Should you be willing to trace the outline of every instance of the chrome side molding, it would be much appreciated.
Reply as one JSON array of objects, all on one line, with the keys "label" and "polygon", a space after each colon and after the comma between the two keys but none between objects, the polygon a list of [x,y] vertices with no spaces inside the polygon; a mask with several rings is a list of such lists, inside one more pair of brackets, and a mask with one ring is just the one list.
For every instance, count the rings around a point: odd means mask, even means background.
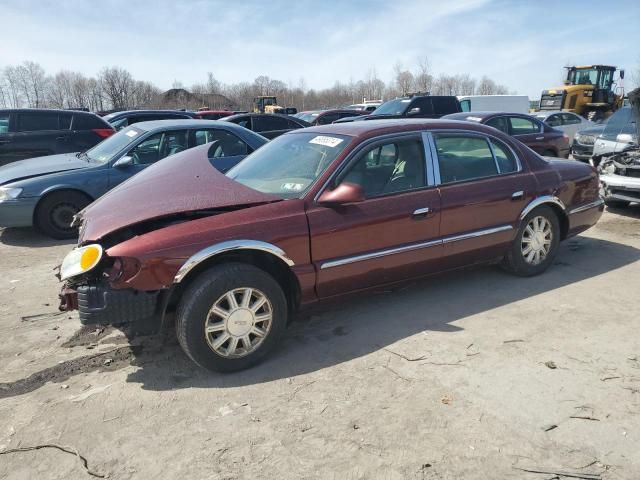
[{"label": "chrome side molding", "polygon": [[286,254],[281,248],[266,242],[252,240],[240,239],[221,242],[210,246],[196,253],[187,259],[187,260],[178,271],[174,277],[173,283],[180,283],[190,271],[202,262],[212,257],[226,252],[240,250],[255,250],[265,252],[275,256],[284,262],[290,267],[296,265]]},{"label": "chrome side molding", "polygon": [[520,215],[520,220],[523,220],[531,211],[537,207],[546,203],[554,204],[558,206],[566,213],[566,208],[564,204],[558,197],[550,195],[543,195],[545,196],[538,197],[531,201],[523,210]]},{"label": "chrome side molding", "polygon": [[575,208],[570,211],[569,212],[569,216],[570,215],[578,213],[594,208],[602,206],[604,204],[604,200],[600,198],[598,200],[591,202]]},{"label": "chrome side molding", "polygon": [[324,269],[336,267],[358,262],[416,250],[455,242],[497,233],[514,229],[513,225],[503,225],[488,229],[480,230],[464,234],[440,238],[430,241],[417,243],[409,245],[381,250],[369,253],[321,263],[320,270]]}]

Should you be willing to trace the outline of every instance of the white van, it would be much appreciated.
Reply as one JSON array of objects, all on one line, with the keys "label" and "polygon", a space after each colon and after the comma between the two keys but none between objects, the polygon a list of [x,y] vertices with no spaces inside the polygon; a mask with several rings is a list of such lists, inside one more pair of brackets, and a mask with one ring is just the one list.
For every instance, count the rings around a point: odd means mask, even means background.
[{"label": "white van", "polygon": [[530,105],[528,96],[524,95],[471,95],[467,96],[458,96],[461,106],[463,112],[476,111],[496,111],[512,113],[521,113],[525,114],[529,113],[529,107]]}]

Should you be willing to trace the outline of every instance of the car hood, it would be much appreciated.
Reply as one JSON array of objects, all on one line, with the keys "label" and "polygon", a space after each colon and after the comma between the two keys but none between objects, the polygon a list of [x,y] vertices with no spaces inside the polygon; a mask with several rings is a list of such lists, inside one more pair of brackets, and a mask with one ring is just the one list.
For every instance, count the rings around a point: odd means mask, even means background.
[{"label": "car hood", "polygon": [[604,130],[605,126],[604,124],[600,125],[597,125],[585,128],[578,131],[577,133],[585,135],[593,135],[597,136],[601,134]]},{"label": "car hood", "polygon": [[135,175],[90,205],[77,216],[81,225],[80,243],[97,240],[113,232],[138,224],[163,218],[171,218],[181,214],[209,211],[213,214],[223,211],[278,201],[283,198],[257,191],[238,183],[221,173],[213,167],[207,155],[210,143],[174,155],[163,160]]},{"label": "car hood", "polygon": [[14,162],[4,166],[0,167],[0,185],[8,183],[44,175],[65,171],[90,167],[96,165],[77,157],[75,153],[62,154],[40,157]]}]

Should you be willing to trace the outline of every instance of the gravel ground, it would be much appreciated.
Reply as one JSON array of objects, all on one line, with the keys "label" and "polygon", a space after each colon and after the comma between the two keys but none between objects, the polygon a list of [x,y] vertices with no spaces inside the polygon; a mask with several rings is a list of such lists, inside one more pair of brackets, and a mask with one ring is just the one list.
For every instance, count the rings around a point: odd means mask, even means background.
[{"label": "gravel ground", "polygon": [[437,276],[401,289],[363,296],[303,318],[292,325],[284,343],[267,362],[248,371],[226,375],[212,374],[195,367],[182,352],[173,337],[136,339],[132,345],[118,330],[81,329],[76,315],[57,312],[57,283],[52,270],[73,244],[46,240],[30,230],[0,230],[0,417],[0,454],[10,449],[56,444],[69,451],[49,447],[0,455],[0,478],[85,479],[103,475],[113,479],[182,478],[248,479],[551,479],[552,473],[531,473],[524,470],[578,472],[583,478],[640,479],[640,308],[638,293],[640,282],[640,208],[605,213],[597,227],[563,244],[554,266],[542,276],[526,279],[512,277],[491,266]]}]

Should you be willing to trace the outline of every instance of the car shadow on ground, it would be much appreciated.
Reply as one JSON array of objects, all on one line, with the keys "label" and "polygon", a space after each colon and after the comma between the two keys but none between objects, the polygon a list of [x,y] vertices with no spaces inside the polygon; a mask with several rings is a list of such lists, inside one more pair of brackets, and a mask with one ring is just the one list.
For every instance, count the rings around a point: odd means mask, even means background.
[{"label": "car shadow on ground", "polygon": [[127,382],[140,383],[145,390],[171,390],[194,387],[207,388],[226,388],[261,383],[304,374],[336,365],[366,355],[423,331],[457,332],[463,329],[453,323],[459,320],[597,276],[628,265],[640,259],[640,250],[630,246],[608,241],[579,236],[562,244],[554,265],[545,274],[530,278],[513,277],[494,266],[451,272],[415,282],[404,289],[360,296],[336,306],[329,306],[319,312],[291,325],[283,342],[265,362],[249,370],[228,374],[211,373],[194,365],[181,350],[171,332],[163,347],[154,351],[145,350],[131,362],[140,368],[128,376]]},{"label": "car shadow on ground", "polygon": [[77,243],[77,239],[56,240],[44,235],[35,229],[28,227],[22,228],[8,228],[0,229],[0,243],[11,246],[40,248],[63,245],[73,245]]},{"label": "car shadow on ground", "polygon": [[626,217],[640,219],[640,203],[633,203],[627,207],[623,208],[619,208],[607,207],[607,211],[614,214]]}]

